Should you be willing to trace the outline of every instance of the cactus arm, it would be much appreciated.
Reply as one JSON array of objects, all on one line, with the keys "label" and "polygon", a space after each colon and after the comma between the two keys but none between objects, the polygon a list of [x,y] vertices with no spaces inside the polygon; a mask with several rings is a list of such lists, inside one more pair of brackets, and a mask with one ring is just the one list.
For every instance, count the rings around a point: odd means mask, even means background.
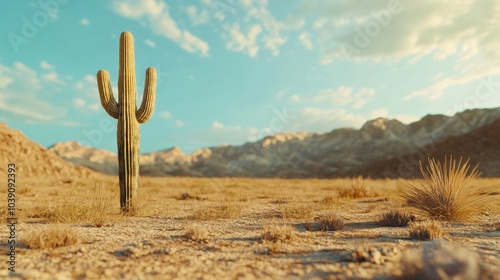
[{"label": "cactus arm", "polygon": [[118,119],[119,115],[119,107],[117,102],[113,95],[112,88],[110,83],[109,74],[106,70],[100,70],[97,74],[98,87],[101,103],[106,112],[113,118]]},{"label": "cactus arm", "polygon": [[146,72],[145,85],[143,97],[141,105],[139,109],[136,114],[137,121],[140,123],[144,123],[150,119],[154,111],[155,98],[156,92],[156,71],[153,67],[149,67]]}]

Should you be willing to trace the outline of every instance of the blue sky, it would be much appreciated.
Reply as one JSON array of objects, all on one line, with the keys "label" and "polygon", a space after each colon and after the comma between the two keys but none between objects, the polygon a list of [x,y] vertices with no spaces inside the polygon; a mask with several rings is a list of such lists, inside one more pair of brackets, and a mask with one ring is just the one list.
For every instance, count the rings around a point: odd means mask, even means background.
[{"label": "blue sky", "polygon": [[341,127],[359,128],[366,121],[377,117],[396,118],[407,124],[429,114],[452,114],[466,109],[500,107],[499,2],[494,0],[445,1],[373,0],[225,0],[173,1],[155,0],[117,1],[40,0],[36,1],[3,1],[0,13],[0,121],[22,131],[30,138],[44,146],[71,140],[112,151],[116,150],[116,121],[106,114],[99,101],[95,75],[101,68],[109,71],[116,96],[118,65],[118,40],[121,32],[130,31],[134,36],[139,99],[142,93],[145,70],[151,65],[158,71],[157,100],[154,115],[148,123],[141,125],[141,152],[150,152],[177,146],[188,154],[197,148],[254,141],[272,133],[311,131],[322,133]]}]

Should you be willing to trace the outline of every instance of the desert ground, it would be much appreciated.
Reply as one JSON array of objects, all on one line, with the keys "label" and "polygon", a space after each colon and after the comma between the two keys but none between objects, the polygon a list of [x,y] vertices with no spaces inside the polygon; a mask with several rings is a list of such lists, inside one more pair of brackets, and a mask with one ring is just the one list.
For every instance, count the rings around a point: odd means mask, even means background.
[{"label": "desert ground", "polygon": [[[413,207],[408,207],[401,194],[410,181],[398,180],[342,179],[326,180],[215,178],[141,178],[139,188],[139,206],[133,215],[120,214],[118,178],[102,176],[97,178],[18,180],[16,192],[16,273],[9,272],[6,267],[8,248],[6,241],[9,231],[7,226],[1,226],[3,266],[0,278],[10,277],[14,279],[374,279],[424,279],[431,275],[440,275],[440,270],[450,270],[462,279],[500,279],[500,179],[476,179],[473,184],[490,187],[496,191],[485,195],[490,203],[478,206],[482,210],[466,222],[435,222],[430,241],[411,234],[412,226],[388,227],[380,223],[382,213],[398,209],[411,216],[411,224],[429,219]],[[6,196],[6,187],[0,191]],[[1,207],[7,208],[5,199]],[[6,224],[7,213],[2,216]]]}]

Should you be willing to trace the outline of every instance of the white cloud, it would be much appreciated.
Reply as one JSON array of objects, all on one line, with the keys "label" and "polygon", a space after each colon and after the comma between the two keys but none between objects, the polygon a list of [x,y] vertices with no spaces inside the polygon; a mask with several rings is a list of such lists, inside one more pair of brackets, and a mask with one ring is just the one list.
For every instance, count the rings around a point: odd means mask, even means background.
[{"label": "white cloud", "polygon": [[[305,23],[304,19],[298,19],[295,17],[289,17],[283,21],[278,20],[268,9],[268,1],[266,0],[250,1],[247,0],[239,2],[238,8],[243,8],[247,15],[243,17],[238,17],[236,21],[232,24],[227,26],[232,27],[232,28],[225,27],[230,36],[226,36],[226,40],[234,44],[235,26],[238,26],[237,31],[241,28],[253,26],[254,32],[257,25],[258,27],[258,33],[261,34],[252,45],[252,50],[247,53],[255,55],[260,48],[269,50],[272,55],[275,56],[279,55],[281,47],[288,41],[288,37],[283,34],[287,31],[294,30],[301,28]],[[240,39],[242,39],[249,36],[241,34]]]},{"label": "white cloud", "polygon": [[276,36],[265,36],[264,39],[264,46],[265,48],[270,50],[273,56],[278,56],[280,53],[280,47],[288,40],[284,37]]},{"label": "white cloud", "polygon": [[186,12],[190,19],[193,26],[201,25],[206,23],[209,21],[210,17],[209,13],[205,10],[203,10],[200,12],[198,12],[197,8],[191,5],[186,8]]},{"label": "white cloud", "polygon": [[185,123],[183,121],[179,120],[178,119],[175,123],[175,126],[181,128],[179,127],[184,127],[185,125]]},{"label": "white cloud", "polygon": [[86,101],[84,99],[80,98],[75,98],[73,101],[73,106],[76,108],[81,108],[85,106],[86,105]]},{"label": "white cloud", "polygon": [[6,77],[0,76],[0,89],[3,88],[7,87],[10,84],[14,81],[11,77]]},{"label": "white cloud", "polygon": [[224,127],[224,125],[219,122],[215,121],[214,121],[211,126],[212,128],[217,129],[223,129]]},{"label": "white cloud", "polygon": [[41,61],[40,63],[40,67],[45,70],[51,70],[55,69],[55,66],[52,65],[45,61]]},{"label": "white cloud", "polygon": [[353,108],[358,109],[362,108],[365,105],[371,101],[372,101],[375,95],[375,90],[370,88],[362,88],[355,94],[353,104]]},{"label": "white cloud", "polygon": [[147,25],[155,34],[163,36],[178,44],[181,48],[190,53],[198,53],[204,56],[209,55],[209,44],[191,33],[187,30],[180,29],[175,20],[171,17],[169,8],[163,1],[155,0],[142,0],[134,1],[130,0],[124,1],[119,1],[115,0],[113,3],[113,11],[124,17],[142,22],[146,21]]},{"label": "white cloud", "polygon": [[301,100],[300,96],[296,94],[295,94],[291,96],[290,95],[289,101],[293,103],[299,103]]},{"label": "white cloud", "polygon": [[319,92],[313,96],[313,101],[317,102],[324,101],[331,101],[333,104],[338,105],[345,105],[351,102],[352,100],[352,95],[353,89],[349,87],[339,87],[341,88],[323,90]]},{"label": "white cloud", "polygon": [[164,119],[170,119],[172,118],[172,114],[168,111],[163,111],[159,113],[159,116]]},{"label": "white cloud", "polygon": [[310,50],[311,49],[313,48],[313,44],[310,37],[310,34],[306,32],[304,32],[299,35],[299,39],[305,48]]},{"label": "white cloud", "polygon": [[337,108],[327,109],[323,109],[311,107],[306,107],[304,109],[291,113],[296,116],[293,120],[290,125],[291,130],[300,132],[304,131],[313,132],[325,132],[333,130],[334,128],[349,127],[359,127],[366,121],[365,117],[351,113],[344,109]]},{"label": "white cloud", "polygon": [[234,131],[238,130],[242,130],[243,129],[239,126],[231,126],[225,125],[217,121],[214,121],[211,125],[210,127],[213,129],[218,130]]},{"label": "white cloud", "polygon": [[60,79],[58,73],[54,72],[51,72],[43,74],[41,76],[45,81],[49,81],[54,83],[63,84],[64,84],[64,81]]},{"label": "white cloud", "polygon": [[354,109],[359,109],[371,101],[372,101],[375,95],[375,90],[371,88],[362,88],[355,92],[353,88],[344,86],[336,89],[331,89],[323,90],[319,92],[312,97],[312,101],[316,102],[329,101],[334,105],[343,106],[350,104]]},{"label": "white cloud", "polygon": [[315,20],[313,24],[313,26],[315,29],[319,29],[323,27],[326,24],[328,20],[325,18],[322,18]]},{"label": "white cloud", "polygon": [[145,44],[151,47],[155,47],[156,45],[157,44],[153,41],[149,39],[146,39],[145,42]]},{"label": "white cloud", "polygon": [[47,102],[49,96],[42,90],[46,85],[40,78],[37,72],[20,62],[16,62],[10,67],[0,64],[0,77],[3,77],[0,81],[0,115],[10,117],[14,117],[18,120],[34,123],[39,122],[56,122],[66,114],[66,110],[57,102]]},{"label": "white cloud", "polygon": [[[355,61],[374,61],[400,59],[408,59],[408,62],[415,62],[427,56],[438,61],[453,56],[464,61],[476,56],[483,55],[486,60],[496,57],[496,65],[500,56],[500,51],[497,46],[500,42],[500,37],[495,35],[500,28],[500,22],[495,11],[500,10],[500,2],[495,0],[488,0],[476,1],[471,0],[463,1],[458,5],[448,2],[426,0],[420,1],[398,1],[376,0],[344,1],[314,1],[304,0],[301,9],[310,13],[321,17],[312,24],[318,31],[322,48],[324,52],[323,63],[330,63],[336,60],[344,60],[348,57]],[[395,9],[388,9],[389,3],[400,3]],[[348,48],[346,44],[355,48]]]},{"label": "white cloud", "polygon": [[262,29],[260,25],[254,25],[249,28],[247,36],[240,31],[240,26],[237,22],[231,27],[230,34],[230,39],[227,43],[226,47],[230,50],[238,52],[247,52],[250,57],[256,56],[259,50],[257,43],[257,36],[261,33]]},{"label": "white cloud", "polygon": [[[99,94],[96,79],[94,76],[89,74],[90,75],[86,75],[76,82],[73,87],[76,91],[77,96],[73,103],[74,106],[80,110],[78,111],[85,115],[91,115],[97,113],[101,108]],[[114,86],[113,92],[117,98],[117,92]],[[115,81],[111,81],[112,85],[117,83]]]},{"label": "white cloud", "polygon": [[80,22],[81,25],[90,25],[90,21],[86,18],[82,18]]},{"label": "white cloud", "polygon": [[499,56],[498,65],[489,61],[484,61],[472,63],[468,65],[456,67],[462,69],[455,74],[445,77],[441,77],[430,85],[426,87],[413,91],[403,98],[407,101],[417,97],[424,98],[431,101],[436,100],[443,96],[448,89],[455,86],[464,85],[484,78],[488,79],[496,75],[500,75],[500,53]]},{"label": "white cloud", "polygon": [[370,119],[374,119],[382,117],[382,118],[386,118],[389,114],[389,110],[386,108],[381,108],[374,110],[370,113],[369,118]]}]

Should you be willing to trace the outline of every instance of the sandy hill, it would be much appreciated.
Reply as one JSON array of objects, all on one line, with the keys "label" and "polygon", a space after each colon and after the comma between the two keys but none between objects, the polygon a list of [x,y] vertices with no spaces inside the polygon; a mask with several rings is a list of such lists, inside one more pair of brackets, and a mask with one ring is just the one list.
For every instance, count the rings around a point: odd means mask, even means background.
[{"label": "sandy hill", "polygon": [[50,151],[30,140],[21,132],[11,129],[6,125],[0,122],[0,174],[6,174],[8,164],[13,163],[16,165],[16,176],[21,180],[24,178],[33,178],[58,177],[62,179],[76,176],[78,177],[98,175],[96,173],[86,168],[74,165],[62,159]]}]

